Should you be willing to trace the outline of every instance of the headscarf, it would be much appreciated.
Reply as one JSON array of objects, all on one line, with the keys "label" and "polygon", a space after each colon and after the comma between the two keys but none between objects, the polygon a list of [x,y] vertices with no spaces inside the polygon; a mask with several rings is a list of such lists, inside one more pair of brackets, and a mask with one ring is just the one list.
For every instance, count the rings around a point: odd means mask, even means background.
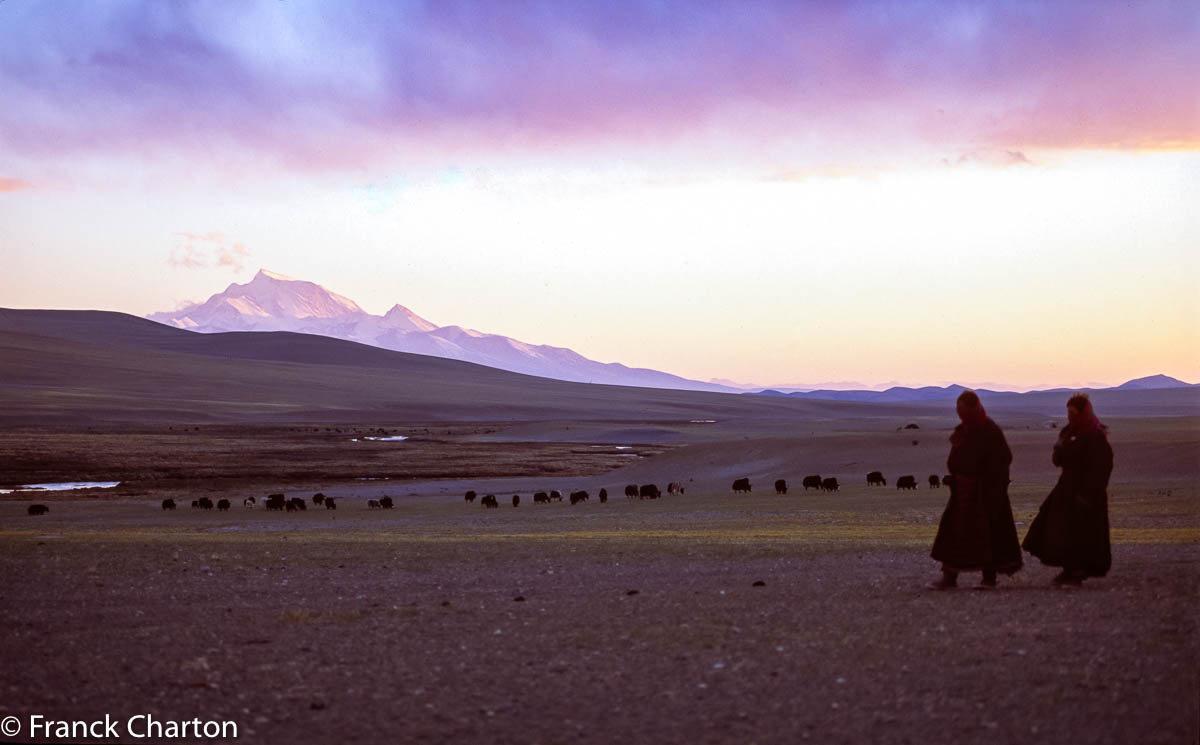
[{"label": "headscarf", "polygon": [[965,391],[959,396],[958,401],[966,404],[962,407],[967,411],[959,413],[960,419],[967,428],[972,428],[984,424],[987,419],[987,413],[977,394],[972,391]]},{"label": "headscarf", "polygon": [[1106,437],[1108,428],[1095,415],[1090,398],[1084,394],[1077,394],[1069,400],[1067,405],[1080,411],[1080,415],[1078,419],[1077,430],[1081,434],[1097,431]]}]

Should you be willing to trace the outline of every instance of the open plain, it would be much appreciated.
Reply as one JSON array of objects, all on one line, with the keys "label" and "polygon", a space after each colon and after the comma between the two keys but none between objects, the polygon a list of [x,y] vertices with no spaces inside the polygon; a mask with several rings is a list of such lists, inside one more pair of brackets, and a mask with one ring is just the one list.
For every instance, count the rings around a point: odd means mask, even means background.
[{"label": "open plain", "polygon": [[[939,567],[927,556],[948,491],[926,483],[943,469],[955,416],[949,403],[871,404],[570,384],[296,334],[191,334],[115,314],[0,311],[0,490],[0,639],[0,716],[82,720],[150,715],[160,721],[232,721],[249,743],[427,742],[528,743],[1195,743],[1200,735],[1200,399],[1194,389],[1094,393],[1117,456],[1109,495],[1115,565],[1109,576],[1068,591],[1051,586],[1052,569],[1032,563],[993,592],[925,590]],[[1058,475],[1050,460],[1065,395],[1041,393],[984,399],[1014,451],[1010,494],[1021,535]],[[673,482],[686,490],[654,501],[625,499],[625,485]],[[116,481],[116,488],[61,492],[20,492],[21,484]],[[267,512],[261,500],[276,491],[310,501],[304,512]],[[587,502],[533,504],[534,491],[588,491]],[[837,492],[805,490],[800,481],[811,473],[839,479]],[[498,510],[463,501],[466,490],[498,496]],[[192,499],[231,500],[229,511],[191,509]],[[337,510],[314,508],[317,491],[337,498]],[[914,474],[921,488],[898,491],[896,478]],[[864,475],[883,470],[889,485],[870,488]],[[731,483],[751,479],[753,492],[734,495]],[[47,504],[48,515],[25,514],[32,502]],[[388,495],[394,509],[367,508]]]},{"label": "open plain", "polygon": [[[485,742],[1195,743],[1200,725],[1200,510],[1197,509],[1195,419],[1149,418],[1111,421],[1119,466],[1110,493],[1115,557],[1113,573],[1076,591],[1053,588],[1051,569],[1033,563],[992,593],[963,589],[942,594],[923,589],[937,565],[927,556],[947,490],[892,488],[901,462],[920,477],[938,469],[949,424],[923,426],[916,446],[911,431],[847,421],[814,425],[813,433],[703,443],[629,443],[636,455],[612,456],[609,443],[501,443],[506,427],[459,426],[437,431],[438,443],[421,444],[422,427],[391,424],[385,430],[414,432],[414,442],[350,442],[352,432],[326,432],[324,426],[267,432],[242,429],[234,453],[253,439],[272,464],[218,456],[231,431],[84,434],[6,432],[6,453],[22,435],[41,448],[44,469],[24,476],[58,478],[65,474],[45,465],[68,452],[90,452],[89,441],[134,476],[115,490],[39,495],[51,512],[27,517],[28,493],[15,493],[0,502],[2,714],[84,720],[147,713],[160,720],[234,720],[242,742]],[[1055,477],[1047,462],[1054,431],[1010,427],[1015,452],[1013,502],[1021,534]],[[297,514],[243,508],[240,498],[273,490],[307,498],[319,490],[340,498],[337,510],[311,509]],[[151,441],[182,454],[208,453],[214,469],[253,462],[253,469],[290,477],[273,482],[241,473],[190,472],[204,458],[184,454],[170,473],[160,473]],[[627,500],[621,490],[626,482],[685,482],[686,493],[657,500]],[[532,491],[587,489],[592,498],[578,505],[532,505]],[[348,449],[332,473],[321,473],[320,443],[369,444],[369,451]],[[529,470],[523,458],[549,459],[579,451],[575,472]],[[798,485],[808,470],[838,474],[838,493],[807,491]],[[235,502],[229,512],[189,509],[188,495],[226,495]],[[502,507],[492,511],[464,502],[468,488],[497,494]],[[756,490],[748,496],[729,492],[730,474],[751,475]],[[867,487],[868,464],[882,464],[889,487]],[[528,438],[569,424],[518,425],[515,433]],[[392,511],[367,509],[366,499],[392,495]],[[791,488],[782,496],[770,488],[773,477],[788,478]],[[163,512],[160,497],[181,500],[180,510]],[[86,477],[122,475],[98,466]],[[595,498],[600,487],[612,495],[605,505]]]}]

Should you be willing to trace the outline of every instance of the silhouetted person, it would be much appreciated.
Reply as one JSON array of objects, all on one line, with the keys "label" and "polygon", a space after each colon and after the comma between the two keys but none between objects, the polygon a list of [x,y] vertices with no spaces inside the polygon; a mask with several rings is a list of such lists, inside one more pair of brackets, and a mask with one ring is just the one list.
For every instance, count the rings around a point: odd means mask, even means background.
[{"label": "silhouetted person", "polygon": [[1023,547],[1046,565],[1062,567],[1062,571],[1053,580],[1056,585],[1078,586],[1086,577],[1103,577],[1112,566],[1106,491],[1113,466],[1113,453],[1107,439],[1106,428],[1094,414],[1091,402],[1086,394],[1075,394],[1067,403],[1068,424],[1063,428],[1053,449],[1052,462],[1062,469],[1057,484],[1043,503],[1024,540]]},{"label": "silhouetted person", "polygon": [[933,558],[942,562],[943,577],[929,586],[933,589],[950,589],[956,587],[958,574],[963,571],[983,571],[979,589],[994,589],[998,572],[1010,575],[1022,568],[1022,557],[1007,491],[1011,453],[1001,429],[988,416],[977,395],[972,391],[964,391],[957,400],[957,412],[961,421],[950,437],[951,448],[947,463],[951,476],[951,495],[941,519],[931,554]]}]

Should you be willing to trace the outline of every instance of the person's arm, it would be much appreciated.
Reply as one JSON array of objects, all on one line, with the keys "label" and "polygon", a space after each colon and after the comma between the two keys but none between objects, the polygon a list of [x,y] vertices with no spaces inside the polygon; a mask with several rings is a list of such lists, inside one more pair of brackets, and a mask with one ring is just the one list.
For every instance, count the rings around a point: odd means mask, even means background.
[{"label": "person's arm", "polygon": [[1076,498],[1081,503],[1093,508],[1101,506],[1105,501],[1106,491],[1113,465],[1113,453],[1106,437],[1099,435],[1089,436],[1083,455],[1083,464],[1081,478]]},{"label": "person's arm", "polygon": [[1066,450],[1070,442],[1071,432],[1068,428],[1064,428],[1060,433],[1053,449],[1052,458],[1053,466],[1062,467],[1065,465],[1065,460]]}]

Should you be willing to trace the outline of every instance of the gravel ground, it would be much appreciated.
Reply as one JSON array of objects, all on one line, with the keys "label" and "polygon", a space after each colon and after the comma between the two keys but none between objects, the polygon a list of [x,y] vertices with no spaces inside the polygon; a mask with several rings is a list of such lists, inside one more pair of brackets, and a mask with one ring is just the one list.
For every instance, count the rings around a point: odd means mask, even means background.
[{"label": "gravel ground", "polygon": [[646,509],[620,499],[598,518],[600,506],[466,512],[462,504],[404,504],[390,514],[340,513],[336,528],[322,515],[168,515],[142,503],[55,503],[45,521],[32,524],[16,503],[0,512],[0,715],[77,720],[150,714],[159,720],[233,720],[240,741],[254,743],[797,743],[1196,743],[1200,738],[1200,549],[1195,542],[1196,511],[1142,518],[1115,546],[1114,572],[1075,591],[1051,587],[1052,569],[1034,564],[990,593],[965,588],[940,594],[923,589],[937,569],[927,556],[933,525],[892,515],[796,509],[769,531],[751,501],[731,510],[725,496],[699,497]]}]

